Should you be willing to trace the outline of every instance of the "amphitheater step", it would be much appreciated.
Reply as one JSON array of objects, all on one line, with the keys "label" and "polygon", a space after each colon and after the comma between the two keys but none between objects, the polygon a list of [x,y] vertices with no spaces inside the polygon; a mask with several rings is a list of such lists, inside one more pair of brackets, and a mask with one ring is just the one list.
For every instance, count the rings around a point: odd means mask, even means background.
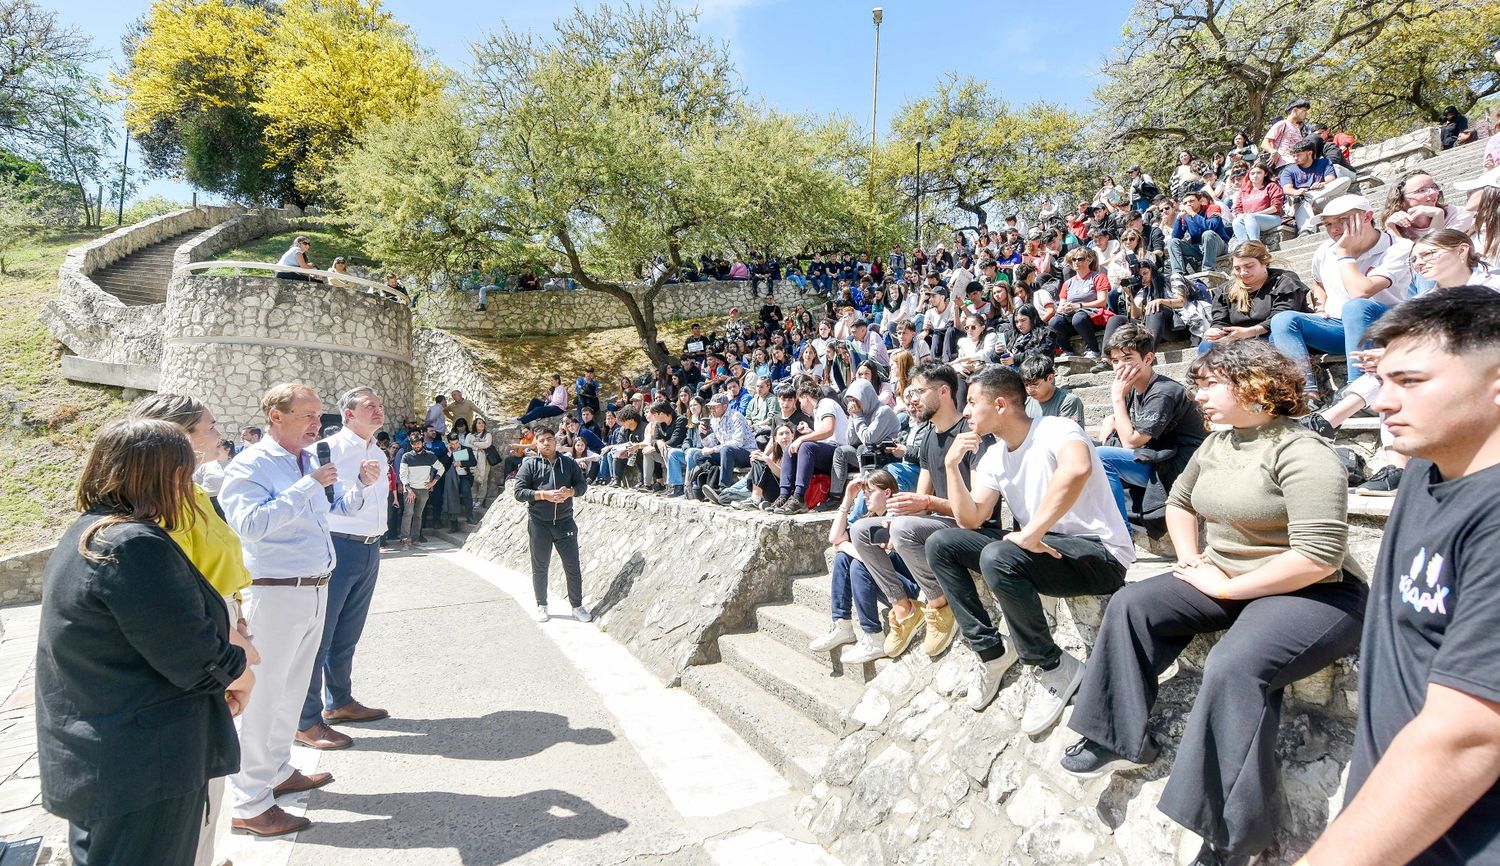
[{"label": "amphitheater step", "polygon": [[[826,633],[831,623],[830,606],[825,604],[821,609],[794,603],[785,605],[767,606],[757,609],[756,617],[759,633],[769,636],[786,646],[831,669],[834,677],[846,677],[858,683],[866,683],[890,662],[886,659],[855,665],[845,665],[840,657],[847,647],[840,647],[831,652],[816,652],[807,648],[810,642]],[[808,580],[820,580],[826,585],[829,578],[825,576]]]},{"label": "amphitheater step", "polygon": [[794,787],[807,791],[838,742],[838,737],[791,708],[757,683],[724,663],[689,668],[682,676],[682,687],[715,713],[734,731],[788,779]]},{"label": "amphitheater step", "polygon": [[88,275],[101,289],[115,297],[128,306],[165,303],[167,287],[171,274],[172,261],[178,247],[203,230],[193,229],[144,248]]},{"label": "amphitheater step", "polygon": [[763,633],[723,635],[719,640],[720,652],[724,662],[830,733],[844,734],[848,713],[862,696],[863,686],[846,677],[833,677],[828,668]]}]

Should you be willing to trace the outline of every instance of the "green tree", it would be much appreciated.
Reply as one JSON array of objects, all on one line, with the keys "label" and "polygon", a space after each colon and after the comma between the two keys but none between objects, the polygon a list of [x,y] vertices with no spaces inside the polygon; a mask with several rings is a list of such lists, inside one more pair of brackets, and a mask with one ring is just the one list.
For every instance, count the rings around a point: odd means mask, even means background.
[{"label": "green tree", "polygon": [[[345,159],[336,177],[347,219],[378,258],[422,274],[455,273],[477,259],[511,268],[532,266],[615,298],[625,307],[652,362],[665,363],[666,353],[657,343],[655,300],[690,252],[754,244],[765,250],[812,242],[853,224],[834,131],[746,104],[724,48],[695,33],[696,16],[662,2],[647,8],[579,10],[557,24],[550,40],[506,31],[477,44],[473,78],[442,99],[429,100],[416,115],[377,124]],[[668,265],[642,286],[631,285],[659,255]]]}]

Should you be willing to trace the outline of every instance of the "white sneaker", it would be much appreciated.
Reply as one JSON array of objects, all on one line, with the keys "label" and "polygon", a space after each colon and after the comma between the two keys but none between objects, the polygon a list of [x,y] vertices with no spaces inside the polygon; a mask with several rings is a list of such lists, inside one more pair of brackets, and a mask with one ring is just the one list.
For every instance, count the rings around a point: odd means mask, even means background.
[{"label": "white sneaker", "polygon": [[1035,669],[1033,686],[1029,695],[1021,724],[1023,733],[1029,736],[1035,736],[1044,732],[1056,723],[1080,686],[1084,670],[1083,663],[1064,650],[1057,667],[1049,671]]},{"label": "white sneaker", "polygon": [[826,652],[831,651],[840,646],[856,642],[851,620],[842,619],[833,621],[830,631],[809,643],[808,647],[811,652]]},{"label": "white sneaker", "polygon": [[572,609],[572,614],[575,620],[586,623],[591,621],[593,617],[590,611],[585,607],[581,605]]},{"label": "white sneaker", "polygon": [[1005,650],[1001,657],[987,661],[981,661],[976,664],[972,673],[967,697],[970,708],[977,712],[982,711],[997,695],[1003,678],[1019,659],[1014,644],[1006,644]]},{"label": "white sneaker", "polygon": [[841,660],[846,664],[863,664],[887,657],[884,646],[883,632],[869,633],[861,632],[858,638],[854,641],[855,645],[842,653]]},{"label": "white sneaker", "polygon": [[536,622],[541,623],[547,622],[550,618],[547,607],[544,605],[538,605],[535,610],[533,616]]}]

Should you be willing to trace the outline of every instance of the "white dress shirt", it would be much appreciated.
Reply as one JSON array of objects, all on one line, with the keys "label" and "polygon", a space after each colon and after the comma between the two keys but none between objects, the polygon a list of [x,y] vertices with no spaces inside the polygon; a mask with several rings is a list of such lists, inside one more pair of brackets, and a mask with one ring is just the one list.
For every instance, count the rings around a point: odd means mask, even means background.
[{"label": "white dress shirt", "polygon": [[332,512],[328,515],[329,531],[360,536],[384,535],[387,530],[389,491],[388,459],[375,443],[373,435],[369,441],[362,440],[346,426],[325,440],[329,447],[331,460],[337,469],[340,480],[357,479],[362,461],[375,460],[381,465],[381,472],[376,481],[364,490],[364,501],[357,512],[347,516]]}]

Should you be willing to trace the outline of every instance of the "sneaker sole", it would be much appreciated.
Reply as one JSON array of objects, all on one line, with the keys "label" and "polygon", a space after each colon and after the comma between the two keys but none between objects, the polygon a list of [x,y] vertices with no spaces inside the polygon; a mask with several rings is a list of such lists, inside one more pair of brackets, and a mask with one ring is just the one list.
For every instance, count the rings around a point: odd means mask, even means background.
[{"label": "sneaker sole", "polygon": [[855,638],[851,637],[846,640],[840,640],[826,646],[819,645],[815,642],[808,645],[809,651],[818,653],[827,652],[831,653],[841,647],[855,644],[857,642]]},{"label": "sneaker sole", "polygon": [[868,657],[859,657],[848,653],[841,655],[840,659],[842,663],[847,665],[858,664],[867,664],[888,657],[883,651],[878,655],[872,655]]},{"label": "sneaker sole", "polygon": [[1354,491],[1355,495],[1382,498],[1390,498],[1394,497],[1398,494],[1397,490],[1386,491],[1368,490],[1357,487]]},{"label": "sneaker sole", "polygon": [[1060,719],[1066,708],[1071,702],[1080,686],[1084,671],[1084,666],[1081,662],[1077,670],[1062,694],[1055,712],[1041,726],[1028,729],[1023,726],[1022,733],[1029,737],[1035,737],[1051,729]]},{"label": "sneaker sole", "polygon": [[1073,777],[1085,780],[1093,780],[1112,773],[1122,773],[1145,768],[1150,764],[1136,762],[1126,758],[1121,757],[1107,763],[1095,770],[1087,772],[1080,772],[1072,770],[1065,766],[1060,766],[1064,771]]}]

